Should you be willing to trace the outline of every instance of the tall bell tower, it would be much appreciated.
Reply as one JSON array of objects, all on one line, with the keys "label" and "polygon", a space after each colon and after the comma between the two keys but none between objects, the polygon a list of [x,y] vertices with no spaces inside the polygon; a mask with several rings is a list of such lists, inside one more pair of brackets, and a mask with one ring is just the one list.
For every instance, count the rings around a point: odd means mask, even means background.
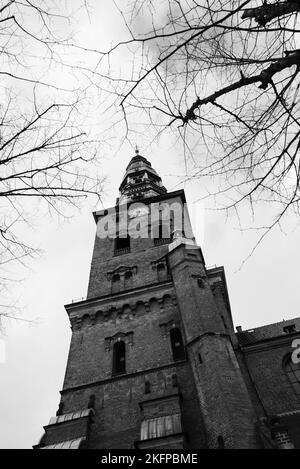
[{"label": "tall bell tower", "polygon": [[127,166],[115,207],[93,213],[97,227],[87,296],[85,300],[69,304],[65,307],[71,323],[72,335],[66,372],[58,412],[44,428],[45,432],[36,448],[86,448],[111,449],[116,448],[163,449],[242,448],[258,447],[252,404],[236,356],[236,344],[224,271],[222,267],[206,268],[203,256],[193,237],[184,191],[167,192],[161,179],[148,160],[137,151]]}]

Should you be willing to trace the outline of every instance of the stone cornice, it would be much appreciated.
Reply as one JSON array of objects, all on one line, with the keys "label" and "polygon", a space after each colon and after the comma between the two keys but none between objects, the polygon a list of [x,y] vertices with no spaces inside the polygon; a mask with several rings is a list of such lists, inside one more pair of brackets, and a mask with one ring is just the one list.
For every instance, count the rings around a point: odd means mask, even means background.
[{"label": "stone cornice", "polygon": [[160,291],[166,289],[166,287],[173,287],[172,281],[166,280],[167,281],[151,284],[144,287],[137,287],[123,292],[119,292],[113,293],[99,297],[90,298],[76,302],[68,304],[64,306],[68,314],[78,309],[80,309],[84,306],[99,306],[107,303],[113,301],[125,300],[128,298],[133,298],[137,297],[146,292],[148,293]]},{"label": "stone cornice", "polygon": [[139,375],[145,375],[165,369],[169,368],[173,368],[175,369],[179,366],[187,364],[187,359],[180,360],[163,365],[142,370],[138,370],[134,372],[121,374],[116,376],[112,376],[109,378],[103,378],[105,379],[90,382],[71,386],[60,391],[60,394],[66,394],[66,393],[95,386],[104,385],[114,381],[125,379],[129,379]]}]

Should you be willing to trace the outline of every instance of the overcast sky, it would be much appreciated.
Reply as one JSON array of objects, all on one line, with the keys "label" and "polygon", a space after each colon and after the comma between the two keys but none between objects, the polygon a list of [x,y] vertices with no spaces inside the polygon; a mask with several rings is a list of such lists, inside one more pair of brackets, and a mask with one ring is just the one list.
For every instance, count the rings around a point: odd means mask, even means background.
[{"label": "overcast sky", "polygon": [[[75,299],[84,297],[86,293],[95,232],[95,224],[91,213],[95,208],[90,200],[69,222],[45,218],[36,221],[36,230],[31,232],[32,240],[44,249],[42,257],[31,262],[29,271],[22,271],[23,282],[12,287],[15,298],[19,298],[23,309],[21,317],[35,319],[32,324],[20,321],[6,323],[4,333],[1,338],[5,344],[5,361],[0,364],[0,448],[28,448],[37,443],[50,417],[55,415],[59,400],[59,391],[62,386],[70,339],[70,329],[64,305]],[[166,137],[150,147],[144,144],[143,135],[139,135],[135,142],[125,143],[119,151],[112,145],[111,153],[105,148],[101,162],[101,173],[108,176],[102,203],[108,207],[114,205],[120,183],[127,164],[134,153],[133,148],[136,142],[140,148],[140,153],[149,159],[169,191],[184,187],[192,214],[193,226],[197,240],[203,250],[207,265],[224,265],[226,274],[234,322],[246,329],[299,316],[299,236],[300,232],[292,218],[285,223],[286,234],[276,228],[265,240],[241,268],[242,262],[254,246],[256,233],[252,231],[240,232],[236,218],[226,219],[223,213],[206,210],[205,206],[196,202],[201,191],[201,181],[178,184],[183,173],[184,161],[181,147],[172,146]],[[91,25],[86,20],[81,26],[83,35],[89,35],[91,41],[103,42],[117,35],[120,27],[118,18],[112,10],[99,6]]]}]

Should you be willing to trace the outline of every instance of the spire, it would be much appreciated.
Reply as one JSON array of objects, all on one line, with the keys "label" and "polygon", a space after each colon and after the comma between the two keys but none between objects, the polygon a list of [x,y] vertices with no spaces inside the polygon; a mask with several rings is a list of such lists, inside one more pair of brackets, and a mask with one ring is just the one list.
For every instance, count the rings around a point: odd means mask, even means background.
[{"label": "spire", "polygon": [[161,179],[157,173],[152,167],[151,163],[139,153],[139,150],[136,144],[135,154],[130,161],[126,169],[126,172],[119,188],[120,194],[119,203],[123,203],[127,201],[132,201],[138,199],[147,198],[166,193],[167,191],[163,185]]}]

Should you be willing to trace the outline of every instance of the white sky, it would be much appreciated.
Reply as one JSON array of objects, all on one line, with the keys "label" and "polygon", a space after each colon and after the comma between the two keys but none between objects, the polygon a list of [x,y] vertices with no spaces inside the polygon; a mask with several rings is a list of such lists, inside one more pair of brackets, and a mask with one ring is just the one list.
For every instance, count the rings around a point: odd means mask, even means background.
[{"label": "white sky", "polygon": [[[50,417],[55,415],[59,400],[59,391],[62,385],[70,338],[70,330],[64,306],[72,300],[86,295],[87,285],[95,232],[95,224],[91,213],[95,208],[89,200],[71,221],[58,224],[56,220],[44,219],[36,221],[36,231],[31,233],[32,239],[44,249],[43,256],[31,263],[31,270],[21,271],[24,279],[21,284],[12,287],[15,297],[19,297],[23,308],[22,317],[39,319],[33,324],[11,321],[5,328],[5,334],[1,338],[5,344],[6,360],[0,364],[0,448],[28,448],[37,443]],[[215,264],[225,266],[232,310],[235,324],[248,328],[299,316],[299,229],[294,229],[294,219],[286,222],[287,234],[283,234],[278,228],[274,230],[239,271],[240,264],[253,248],[256,233],[252,231],[241,232],[238,228],[237,221],[231,218],[226,220],[222,213],[205,211],[203,206],[195,204],[194,228],[197,240],[201,245],[208,266]],[[142,135],[137,140],[141,154],[148,158],[161,177],[168,190],[178,189],[178,175],[183,174],[183,156],[179,147],[171,147],[166,139],[162,139],[159,144],[144,148]],[[114,205],[119,184],[129,160],[134,154],[130,144],[125,144],[118,153],[114,147],[110,155],[106,148],[101,164],[101,171],[108,176],[103,202],[106,207]],[[89,35],[91,40],[100,43],[109,37],[116,38],[120,25],[113,12],[99,6],[99,11],[95,12],[93,27],[87,23],[81,26],[83,35]],[[199,197],[201,182],[184,184],[190,209]]]}]

